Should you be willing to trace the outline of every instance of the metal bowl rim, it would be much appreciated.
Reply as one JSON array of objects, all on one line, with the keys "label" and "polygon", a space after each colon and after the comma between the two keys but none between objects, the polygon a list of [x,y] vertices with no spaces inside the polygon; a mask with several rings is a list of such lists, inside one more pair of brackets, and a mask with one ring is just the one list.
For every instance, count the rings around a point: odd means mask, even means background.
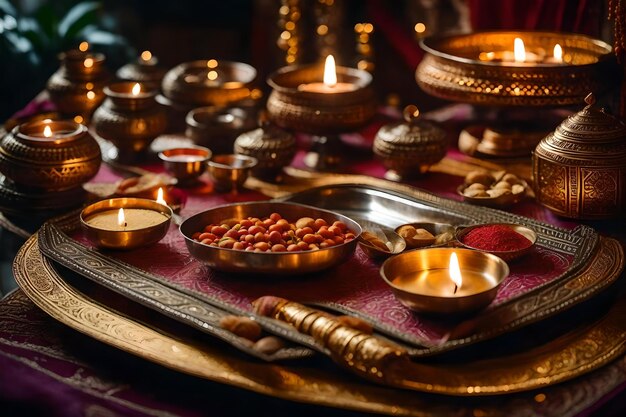
[{"label": "metal bowl rim", "polygon": [[[513,223],[483,223],[456,229],[455,238],[464,248],[471,250],[496,255],[494,256],[503,255],[503,256],[510,255],[514,255],[528,250],[536,244],[538,237],[537,233],[531,228],[524,225]],[[486,250],[478,248],[466,244],[460,239],[471,230],[478,228],[479,227],[492,226],[494,225],[499,225],[519,227],[528,230],[533,238],[530,246],[522,249],[509,251]]]}]

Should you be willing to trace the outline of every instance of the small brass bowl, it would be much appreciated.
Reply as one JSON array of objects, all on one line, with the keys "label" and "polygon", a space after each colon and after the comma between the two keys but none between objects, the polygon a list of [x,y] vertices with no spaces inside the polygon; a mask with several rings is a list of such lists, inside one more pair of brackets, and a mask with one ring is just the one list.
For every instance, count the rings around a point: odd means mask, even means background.
[{"label": "small brass bowl", "polygon": [[163,162],[165,170],[171,175],[177,178],[179,186],[195,182],[207,169],[207,161],[211,158],[212,154],[210,149],[204,147],[196,146],[197,147],[173,148],[162,151],[158,155]]},{"label": "small brass bowl", "polygon": [[257,127],[257,110],[252,107],[238,107],[226,108],[214,106],[196,108],[190,111],[185,117],[186,127],[185,133],[195,144],[208,147],[216,154],[224,154],[233,152],[233,145],[238,135]]},{"label": "small brass bowl", "polygon": [[[399,302],[416,312],[439,315],[454,315],[465,314],[477,311],[489,305],[496,295],[499,286],[509,274],[508,265],[502,259],[491,254],[464,249],[442,248],[431,248],[408,251],[388,259],[383,264],[380,270],[381,277],[389,286]],[[463,281],[456,294],[454,284],[448,274],[449,263],[453,252],[457,254]]]},{"label": "small brass bowl", "polygon": [[[81,212],[80,217],[81,225],[87,236],[96,246],[109,249],[128,250],[155,243],[162,239],[167,233],[173,213],[168,206],[160,204],[153,200],[137,198],[114,198],[97,202],[88,206]],[[162,214],[164,218],[162,222],[144,227],[136,228],[129,224],[129,230],[112,230],[95,227],[89,223],[89,220],[99,213],[110,211],[116,211],[121,208],[126,209],[142,209],[156,212]]]},{"label": "small brass bowl", "polygon": [[[357,218],[353,218],[361,227],[363,232],[359,238],[359,246],[367,256],[373,259],[378,259],[385,258],[402,252],[407,248],[405,240],[392,229],[368,220]],[[383,250],[365,239],[363,235],[366,231],[374,234],[388,246],[388,250]]]},{"label": "small brass bowl", "polygon": [[[461,246],[465,248],[480,251],[487,252],[497,256],[506,261],[512,261],[521,257],[531,251],[537,240],[537,234],[530,228],[516,224],[504,223],[494,223],[492,224],[485,224],[475,225],[463,228],[458,228],[456,234],[456,239]],[[478,228],[493,225],[500,225],[508,227],[511,229],[527,238],[532,243],[527,247],[519,250],[505,251],[501,251],[487,250],[467,245],[463,241],[464,238],[470,231]]]},{"label": "small brass bowl", "polygon": [[194,240],[191,236],[210,224],[218,223],[231,218],[242,219],[250,216],[262,218],[276,212],[289,221],[294,222],[302,217],[321,218],[331,224],[336,221],[342,221],[358,237],[361,233],[361,228],[358,223],[345,216],[329,211],[309,206],[292,203],[264,202],[249,202],[221,206],[197,214],[185,220],[180,227],[180,231],[184,237],[188,250],[192,256],[213,268],[221,271],[259,275],[298,275],[325,270],[342,262],[353,253],[357,243],[357,238],[339,245],[312,251],[288,252],[254,252],[216,247],[203,244]]},{"label": "small brass bowl", "polygon": [[[424,229],[431,233],[434,237],[431,243],[424,242],[424,246],[412,244],[401,236],[409,249],[432,247],[439,247],[449,245],[454,241],[456,229],[452,225],[445,223],[430,223],[416,222],[414,223],[409,223],[398,226],[395,230],[396,234],[404,226],[411,226],[417,229]],[[451,238],[444,242],[436,243],[436,237],[445,233],[451,233]]]},{"label": "small brass bowl", "polygon": [[210,176],[215,180],[215,189],[220,192],[225,192],[239,189],[245,182],[249,176],[251,169],[258,163],[255,158],[243,155],[235,154],[225,154],[221,155],[214,155],[208,163]]},{"label": "small brass bowl", "polygon": [[524,191],[516,194],[513,193],[505,194],[495,197],[472,197],[464,195],[464,191],[469,186],[466,184],[461,184],[457,189],[457,193],[462,197],[465,202],[475,205],[479,205],[487,207],[498,208],[507,207],[518,203],[528,197],[530,188],[526,182],[527,181],[521,180],[520,185],[524,186]]}]

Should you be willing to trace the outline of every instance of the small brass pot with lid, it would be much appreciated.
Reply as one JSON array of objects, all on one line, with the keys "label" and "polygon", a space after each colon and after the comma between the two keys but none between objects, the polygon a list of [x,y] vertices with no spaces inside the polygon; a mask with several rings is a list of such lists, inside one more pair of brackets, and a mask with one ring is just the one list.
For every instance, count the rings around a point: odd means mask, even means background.
[{"label": "small brass pot with lid", "polygon": [[418,108],[412,104],[405,108],[403,113],[405,121],[393,123],[384,126],[378,131],[373,144],[373,151],[382,161],[384,165],[388,170],[385,175],[386,179],[398,181],[424,174],[434,164],[438,162],[445,156],[448,143],[445,131],[431,122],[423,120],[418,120],[419,112]]},{"label": "small brass pot with lid", "polygon": [[282,171],[282,168],[290,164],[296,153],[296,139],[292,134],[270,123],[266,116],[261,116],[261,127],[251,131],[239,135],[235,141],[234,146],[235,153],[255,157],[258,162],[256,166],[252,171],[254,175],[260,178],[274,180],[278,179]]},{"label": "small brass pot with lid", "polygon": [[533,178],[537,200],[556,214],[577,219],[595,219],[616,217],[622,215],[626,209],[626,125],[594,104],[596,99],[590,93],[585,100],[587,106],[561,123],[554,132],[545,137],[537,146],[533,156]]}]

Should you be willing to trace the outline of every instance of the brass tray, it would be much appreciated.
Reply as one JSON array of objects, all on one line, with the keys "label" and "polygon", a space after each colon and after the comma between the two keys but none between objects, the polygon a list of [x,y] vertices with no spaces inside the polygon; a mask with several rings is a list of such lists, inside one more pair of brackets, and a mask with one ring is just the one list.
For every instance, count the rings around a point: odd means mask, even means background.
[{"label": "brass tray", "polygon": [[476,398],[466,404],[446,398],[381,387],[358,381],[340,372],[331,372],[320,366],[284,366],[249,360],[213,344],[203,345],[162,333],[158,328],[141,324],[103,306],[79,292],[65,282],[53,265],[39,252],[36,233],[21,248],[14,261],[14,274],[20,287],[36,305],[57,320],[89,336],[128,352],[175,370],[225,384],[289,400],[364,411],[402,415],[427,416],[458,415],[460,405],[481,411],[481,415],[517,415],[540,408],[544,416],[573,416],[626,380],[626,359],[622,358],[616,365],[599,370],[584,380],[573,381],[554,387],[546,386],[573,378],[606,364],[622,355],[626,349],[626,296],[622,295],[605,315],[594,323],[574,330],[544,345],[513,356],[485,360],[465,365],[419,365],[422,369],[410,388],[450,395],[468,395],[503,394],[520,390],[543,389],[540,393],[517,394],[508,399]]}]

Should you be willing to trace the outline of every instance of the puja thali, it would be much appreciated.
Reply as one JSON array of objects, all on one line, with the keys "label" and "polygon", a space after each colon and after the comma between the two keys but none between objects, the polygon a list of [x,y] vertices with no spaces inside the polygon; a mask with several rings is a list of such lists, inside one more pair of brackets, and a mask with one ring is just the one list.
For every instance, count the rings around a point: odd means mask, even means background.
[{"label": "puja thali", "polygon": [[[301,368],[297,360],[310,357],[323,361],[326,354],[345,366],[333,353],[334,348],[271,318],[256,316],[265,331],[288,340],[288,345],[271,356],[256,354],[219,329],[219,318],[229,314],[255,316],[244,304],[256,296],[275,293],[336,314],[347,314],[366,319],[374,325],[375,337],[400,345],[412,358],[410,369],[395,370],[383,383],[412,390],[459,396],[481,396],[536,389],[570,379],[599,367],[620,356],[626,348],[626,327],[619,319],[625,304],[620,298],[609,312],[583,325],[578,322],[569,330],[529,345],[525,352],[508,350],[493,357],[475,354],[483,348],[500,350],[532,323],[543,326],[557,313],[559,319],[577,304],[595,302],[601,292],[616,280],[624,266],[623,251],[615,240],[599,237],[593,229],[586,227],[568,230],[496,210],[475,207],[442,198],[420,190],[362,177],[331,176],[308,182],[319,187],[275,200],[307,204],[359,218],[367,218],[390,227],[416,220],[466,225],[485,222],[515,222],[531,226],[538,234],[538,254],[526,264],[552,265],[549,274],[538,279],[528,278],[537,272],[513,265],[513,274],[520,285],[512,285],[487,309],[474,317],[451,325],[418,317],[396,305],[376,283],[380,278],[371,274],[381,265],[367,258],[358,250],[346,264],[300,281],[293,289],[280,280],[268,285],[217,275],[192,261],[184,262],[187,273],[173,269],[165,254],[174,251],[177,263],[184,255],[184,244],[176,240],[178,230],[172,230],[150,259],[153,269],[131,257],[92,250],[75,234],[76,216],[72,214],[48,223],[24,246],[15,262],[15,273],[22,288],[40,307],[57,319],[91,336],[148,359],[183,372],[285,398],[302,399],[301,386],[285,387],[285,381],[262,388],[247,381],[245,373],[225,380],[219,366],[197,368],[198,354],[206,360],[220,361],[222,356],[230,363],[233,347],[258,359],[236,357],[242,368],[277,369],[286,372],[279,363],[287,360],[296,380],[309,377],[309,368]],[[177,346],[185,346],[184,359],[166,348],[171,332],[160,329],[158,323],[137,322],[132,312],[110,307],[114,297],[133,300],[131,304],[156,311],[160,316],[172,318],[180,328],[193,328],[227,343],[205,357],[206,347],[197,348],[198,340],[183,335],[176,339]],[[300,297],[304,293],[313,293],[316,286],[326,287],[339,276],[347,276],[346,270],[361,278],[361,297]],[[375,411],[381,404],[366,405],[343,392],[333,405],[317,394],[302,400],[313,403]],[[335,379],[345,377],[337,370],[316,375],[334,390]],[[135,336],[146,333],[156,345],[153,350],[140,348]],[[346,295],[341,286],[355,288],[355,282],[347,278],[345,283],[334,289]],[[95,287],[109,292],[107,298],[97,299]],[[192,198],[187,207],[191,214],[197,209]],[[472,345],[479,342],[471,361],[458,358],[472,358]],[[186,275],[189,280],[178,281],[172,277]],[[386,309],[369,308],[383,303]],[[132,331],[122,330],[124,326],[134,327]],[[409,404],[403,399],[396,404]]]}]

